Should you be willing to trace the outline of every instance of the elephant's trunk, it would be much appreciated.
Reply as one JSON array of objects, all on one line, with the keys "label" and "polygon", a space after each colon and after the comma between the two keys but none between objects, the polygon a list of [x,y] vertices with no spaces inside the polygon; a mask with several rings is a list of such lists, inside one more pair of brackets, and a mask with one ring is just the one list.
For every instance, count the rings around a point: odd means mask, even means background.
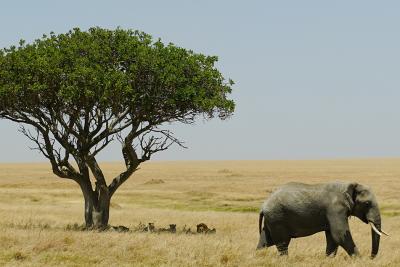
[{"label": "elephant's trunk", "polygon": [[[379,249],[380,239],[380,234],[371,227],[372,244],[371,257],[372,258],[374,258],[377,254]],[[380,230],[381,227],[380,224],[375,226],[378,228],[376,229]]]},{"label": "elephant's trunk", "polygon": [[382,233],[387,234],[381,231],[381,219],[379,210],[377,208],[376,210],[372,209],[367,216],[368,221],[371,226],[372,247],[371,254],[371,258],[373,258],[378,254],[380,241],[380,237]]}]

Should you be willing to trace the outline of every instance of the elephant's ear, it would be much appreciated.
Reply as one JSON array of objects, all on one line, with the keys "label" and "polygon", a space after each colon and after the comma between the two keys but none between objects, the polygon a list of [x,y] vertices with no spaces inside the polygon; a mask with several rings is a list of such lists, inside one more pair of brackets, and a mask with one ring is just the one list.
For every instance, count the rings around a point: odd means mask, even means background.
[{"label": "elephant's ear", "polygon": [[356,183],[351,183],[347,185],[347,188],[345,194],[347,201],[349,205],[350,211],[354,206],[354,204],[356,200],[357,194],[357,187],[360,185]]}]

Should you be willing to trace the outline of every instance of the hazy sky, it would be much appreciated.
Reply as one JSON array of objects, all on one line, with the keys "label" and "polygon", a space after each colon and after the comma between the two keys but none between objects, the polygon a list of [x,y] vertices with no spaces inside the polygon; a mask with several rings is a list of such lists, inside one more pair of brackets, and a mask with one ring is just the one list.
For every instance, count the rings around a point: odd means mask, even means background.
[{"label": "hazy sky", "polygon": [[[206,54],[219,56],[219,68],[227,78],[231,78],[236,82],[232,98],[238,103],[235,115],[228,121],[199,122],[194,126],[177,124],[172,127],[177,136],[185,140],[189,149],[173,148],[154,157],[163,160],[190,159],[293,159],[355,157],[400,157],[400,1],[297,1],[187,1],[116,1],[39,1],[3,1],[0,5],[0,47],[16,44],[20,38],[29,41],[51,31],[62,33],[74,27],[85,29],[91,26],[99,26],[113,29],[118,26],[142,30],[165,41]],[[0,119],[0,162],[44,160],[41,155],[28,149],[30,142],[17,131],[17,125]],[[121,160],[120,151],[117,143],[101,155],[101,160]]]}]

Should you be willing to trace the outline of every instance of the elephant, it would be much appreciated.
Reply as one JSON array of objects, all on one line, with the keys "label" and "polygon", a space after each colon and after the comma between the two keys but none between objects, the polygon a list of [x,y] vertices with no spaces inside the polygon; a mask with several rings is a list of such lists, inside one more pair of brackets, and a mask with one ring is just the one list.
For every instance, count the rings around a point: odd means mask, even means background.
[{"label": "elephant", "polygon": [[[387,233],[381,229],[381,217],[377,201],[374,194],[369,187],[357,183],[343,182],[332,182],[324,184],[308,184],[292,182],[282,186],[272,193],[268,199],[263,203],[259,216],[259,232],[260,236],[257,248],[258,249],[275,245],[280,255],[288,255],[288,248],[291,238],[295,238],[307,236],[320,232],[325,231],[326,241],[326,256],[335,256],[339,245],[351,256],[358,256],[359,252],[352,238],[349,227],[348,219],[351,215],[357,217],[362,221],[371,226],[372,244],[371,258],[375,257],[379,251],[380,236]],[[262,228],[263,218],[265,223]]]}]

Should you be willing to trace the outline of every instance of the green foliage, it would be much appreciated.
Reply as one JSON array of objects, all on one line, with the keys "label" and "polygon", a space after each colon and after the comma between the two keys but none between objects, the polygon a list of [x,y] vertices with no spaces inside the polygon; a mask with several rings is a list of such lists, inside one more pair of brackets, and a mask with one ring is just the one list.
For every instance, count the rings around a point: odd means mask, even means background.
[{"label": "green foliage", "polygon": [[63,114],[75,111],[98,110],[105,112],[118,113],[128,109],[131,116],[139,120],[159,123],[176,121],[191,122],[198,114],[209,118],[217,116],[223,119],[231,115],[234,110],[234,101],[227,99],[233,84],[231,80],[226,81],[214,65],[218,57],[203,55],[171,44],[165,45],[159,40],[154,41],[151,36],[142,32],[122,29],[109,30],[96,27],[84,32],[76,28],[65,34],[49,34],[28,44],[21,40],[18,46],[14,46],[0,50],[0,112],[6,112],[9,116],[13,110],[25,112],[50,107]]}]

